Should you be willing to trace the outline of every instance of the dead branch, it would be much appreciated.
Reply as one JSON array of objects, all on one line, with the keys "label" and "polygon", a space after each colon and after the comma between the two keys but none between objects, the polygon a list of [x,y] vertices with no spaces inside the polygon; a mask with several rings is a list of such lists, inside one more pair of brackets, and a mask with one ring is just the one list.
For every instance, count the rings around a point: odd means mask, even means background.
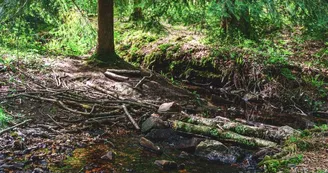
[{"label": "dead branch", "polygon": [[122,106],[126,115],[128,118],[132,123],[137,130],[140,130],[140,128],[133,118],[128,111],[126,106],[125,105],[124,103]]},{"label": "dead branch", "polygon": [[19,126],[23,125],[32,120],[33,119],[30,119],[26,120],[13,126],[12,126],[1,131],[0,130],[0,135],[2,135],[2,134],[11,130]]},{"label": "dead branch", "polygon": [[110,89],[105,89],[96,85],[92,84],[94,83],[88,82],[87,81],[87,86],[88,86],[96,90],[101,92],[102,93],[106,94],[115,98],[116,98],[120,97],[118,95],[118,91]]},{"label": "dead branch", "polygon": [[113,115],[111,114],[119,112],[119,109],[109,112],[96,113],[88,112],[84,112],[72,109],[67,106],[61,101],[57,101],[61,107],[69,111],[74,113],[83,115],[96,117],[100,116]]},{"label": "dead branch", "polygon": [[65,128],[63,126],[53,119],[53,117],[48,114],[44,114],[46,115],[57,125],[62,128]]},{"label": "dead branch", "polygon": [[64,134],[52,128],[51,126],[42,124],[37,124],[36,127],[40,127],[48,130],[54,133],[63,135]]},{"label": "dead branch", "polygon": [[139,76],[143,74],[141,73],[144,73],[148,75],[149,75],[149,73],[140,71],[141,70],[134,70],[118,69],[109,69],[105,70],[108,72],[115,73],[121,75],[130,75]]},{"label": "dead branch", "polygon": [[146,81],[147,83],[148,79],[150,79],[153,75],[151,72],[150,76],[145,76],[133,87],[134,89],[138,88],[142,88],[142,86]]},{"label": "dead branch", "polygon": [[245,124],[252,126],[258,127],[262,127],[274,129],[278,129],[280,127],[270,125],[257,122],[249,121],[243,119],[237,118],[236,117],[235,121]]},{"label": "dead branch", "polygon": [[118,81],[124,81],[129,80],[129,77],[118,75],[114,73],[107,71],[104,73],[105,76],[111,79]]}]

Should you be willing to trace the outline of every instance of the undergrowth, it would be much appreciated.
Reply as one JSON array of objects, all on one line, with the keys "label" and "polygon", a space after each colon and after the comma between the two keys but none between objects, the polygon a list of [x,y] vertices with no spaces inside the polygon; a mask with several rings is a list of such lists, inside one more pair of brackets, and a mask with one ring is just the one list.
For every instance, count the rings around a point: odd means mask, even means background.
[{"label": "undergrowth", "polygon": [[298,135],[291,136],[288,140],[286,140],[281,151],[273,156],[266,156],[259,164],[265,171],[272,173],[281,171],[284,172],[290,172],[290,168],[299,164],[303,162],[303,157],[302,152],[311,151],[318,151],[328,149],[328,145],[323,142],[324,138],[322,138],[328,130],[328,126],[326,125],[316,126],[311,129],[304,130]]},{"label": "undergrowth", "polygon": [[11,118],[7,115],[3,109],[3,108],[0,107],[0,129],[4,128],[8,125],[8,121],[9,122]]}]

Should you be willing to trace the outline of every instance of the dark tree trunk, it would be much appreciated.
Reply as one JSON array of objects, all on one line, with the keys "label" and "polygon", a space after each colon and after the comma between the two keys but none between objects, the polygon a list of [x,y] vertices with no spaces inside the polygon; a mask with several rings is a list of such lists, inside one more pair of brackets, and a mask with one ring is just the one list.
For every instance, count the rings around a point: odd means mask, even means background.
[{"label": "dark tree trunk", "polygon": [[115,57],[116,57],[114,45],[114,0],[98,0],[98,42],[96,54],[97,59],[104,61],[110,61]]},{"label": "dark tree trunk", "polygon": [[139,8],[140,2],[140,0],[134,0],[134,10],[131,16],[133,21],[135,21],[142,20],[143,18],[142,8],[140,6]]}]

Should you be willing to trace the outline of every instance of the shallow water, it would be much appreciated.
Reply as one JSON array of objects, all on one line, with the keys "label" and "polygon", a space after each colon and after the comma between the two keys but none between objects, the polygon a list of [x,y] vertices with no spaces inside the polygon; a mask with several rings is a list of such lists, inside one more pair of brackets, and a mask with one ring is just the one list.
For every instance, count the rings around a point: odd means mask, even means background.
[{"label": "shallow water", "polygon": [[[128,135],[123,137],[108,139],[116,146],[114,147],[108,143],[98,144],[84,148],[75,149],[73,156],[68,158],[61,167],[52,167],[50,171],[57,172],[114,172],[119,173],[123,172],[140,173],[159,173],[163,172],[178,173],[228,173],[241,172],[236,166],[224,165],[217,163],[212,163],[207,161],[190,155],[191,156],[186,159],[179,158],[180,151],[174,150],[167,148],[163,148],[163,154],[159,155],[146,150],[140,146],[138,142],[140,137],[133,135]],[[183,164],[185,165],[185,169],[181,170],[165,171],[160,170],[154,163],[155,160],[168,160],[175,161],[178,165]],[[108,151],[112,151],[115,155],[113,160],[107,160],[101,159],[101,156],[105,155]]]}]

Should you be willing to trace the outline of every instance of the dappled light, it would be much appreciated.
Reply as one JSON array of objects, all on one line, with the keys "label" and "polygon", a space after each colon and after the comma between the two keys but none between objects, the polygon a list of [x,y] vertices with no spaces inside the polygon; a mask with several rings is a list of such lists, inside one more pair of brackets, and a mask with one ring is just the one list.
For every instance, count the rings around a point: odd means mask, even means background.
[{"label": "dappled light", "polygon": [[224,1],[210,0],[206,1],[182,0],[175,1],[125,0],[42,0],[38,1],[18,0],[0,0],[0,172],[83,172],[148,173],[165,172],[180,173],[289,172],[328,172],[328,39],[328,2],[319,0],[264,1],[238,0]]}]

